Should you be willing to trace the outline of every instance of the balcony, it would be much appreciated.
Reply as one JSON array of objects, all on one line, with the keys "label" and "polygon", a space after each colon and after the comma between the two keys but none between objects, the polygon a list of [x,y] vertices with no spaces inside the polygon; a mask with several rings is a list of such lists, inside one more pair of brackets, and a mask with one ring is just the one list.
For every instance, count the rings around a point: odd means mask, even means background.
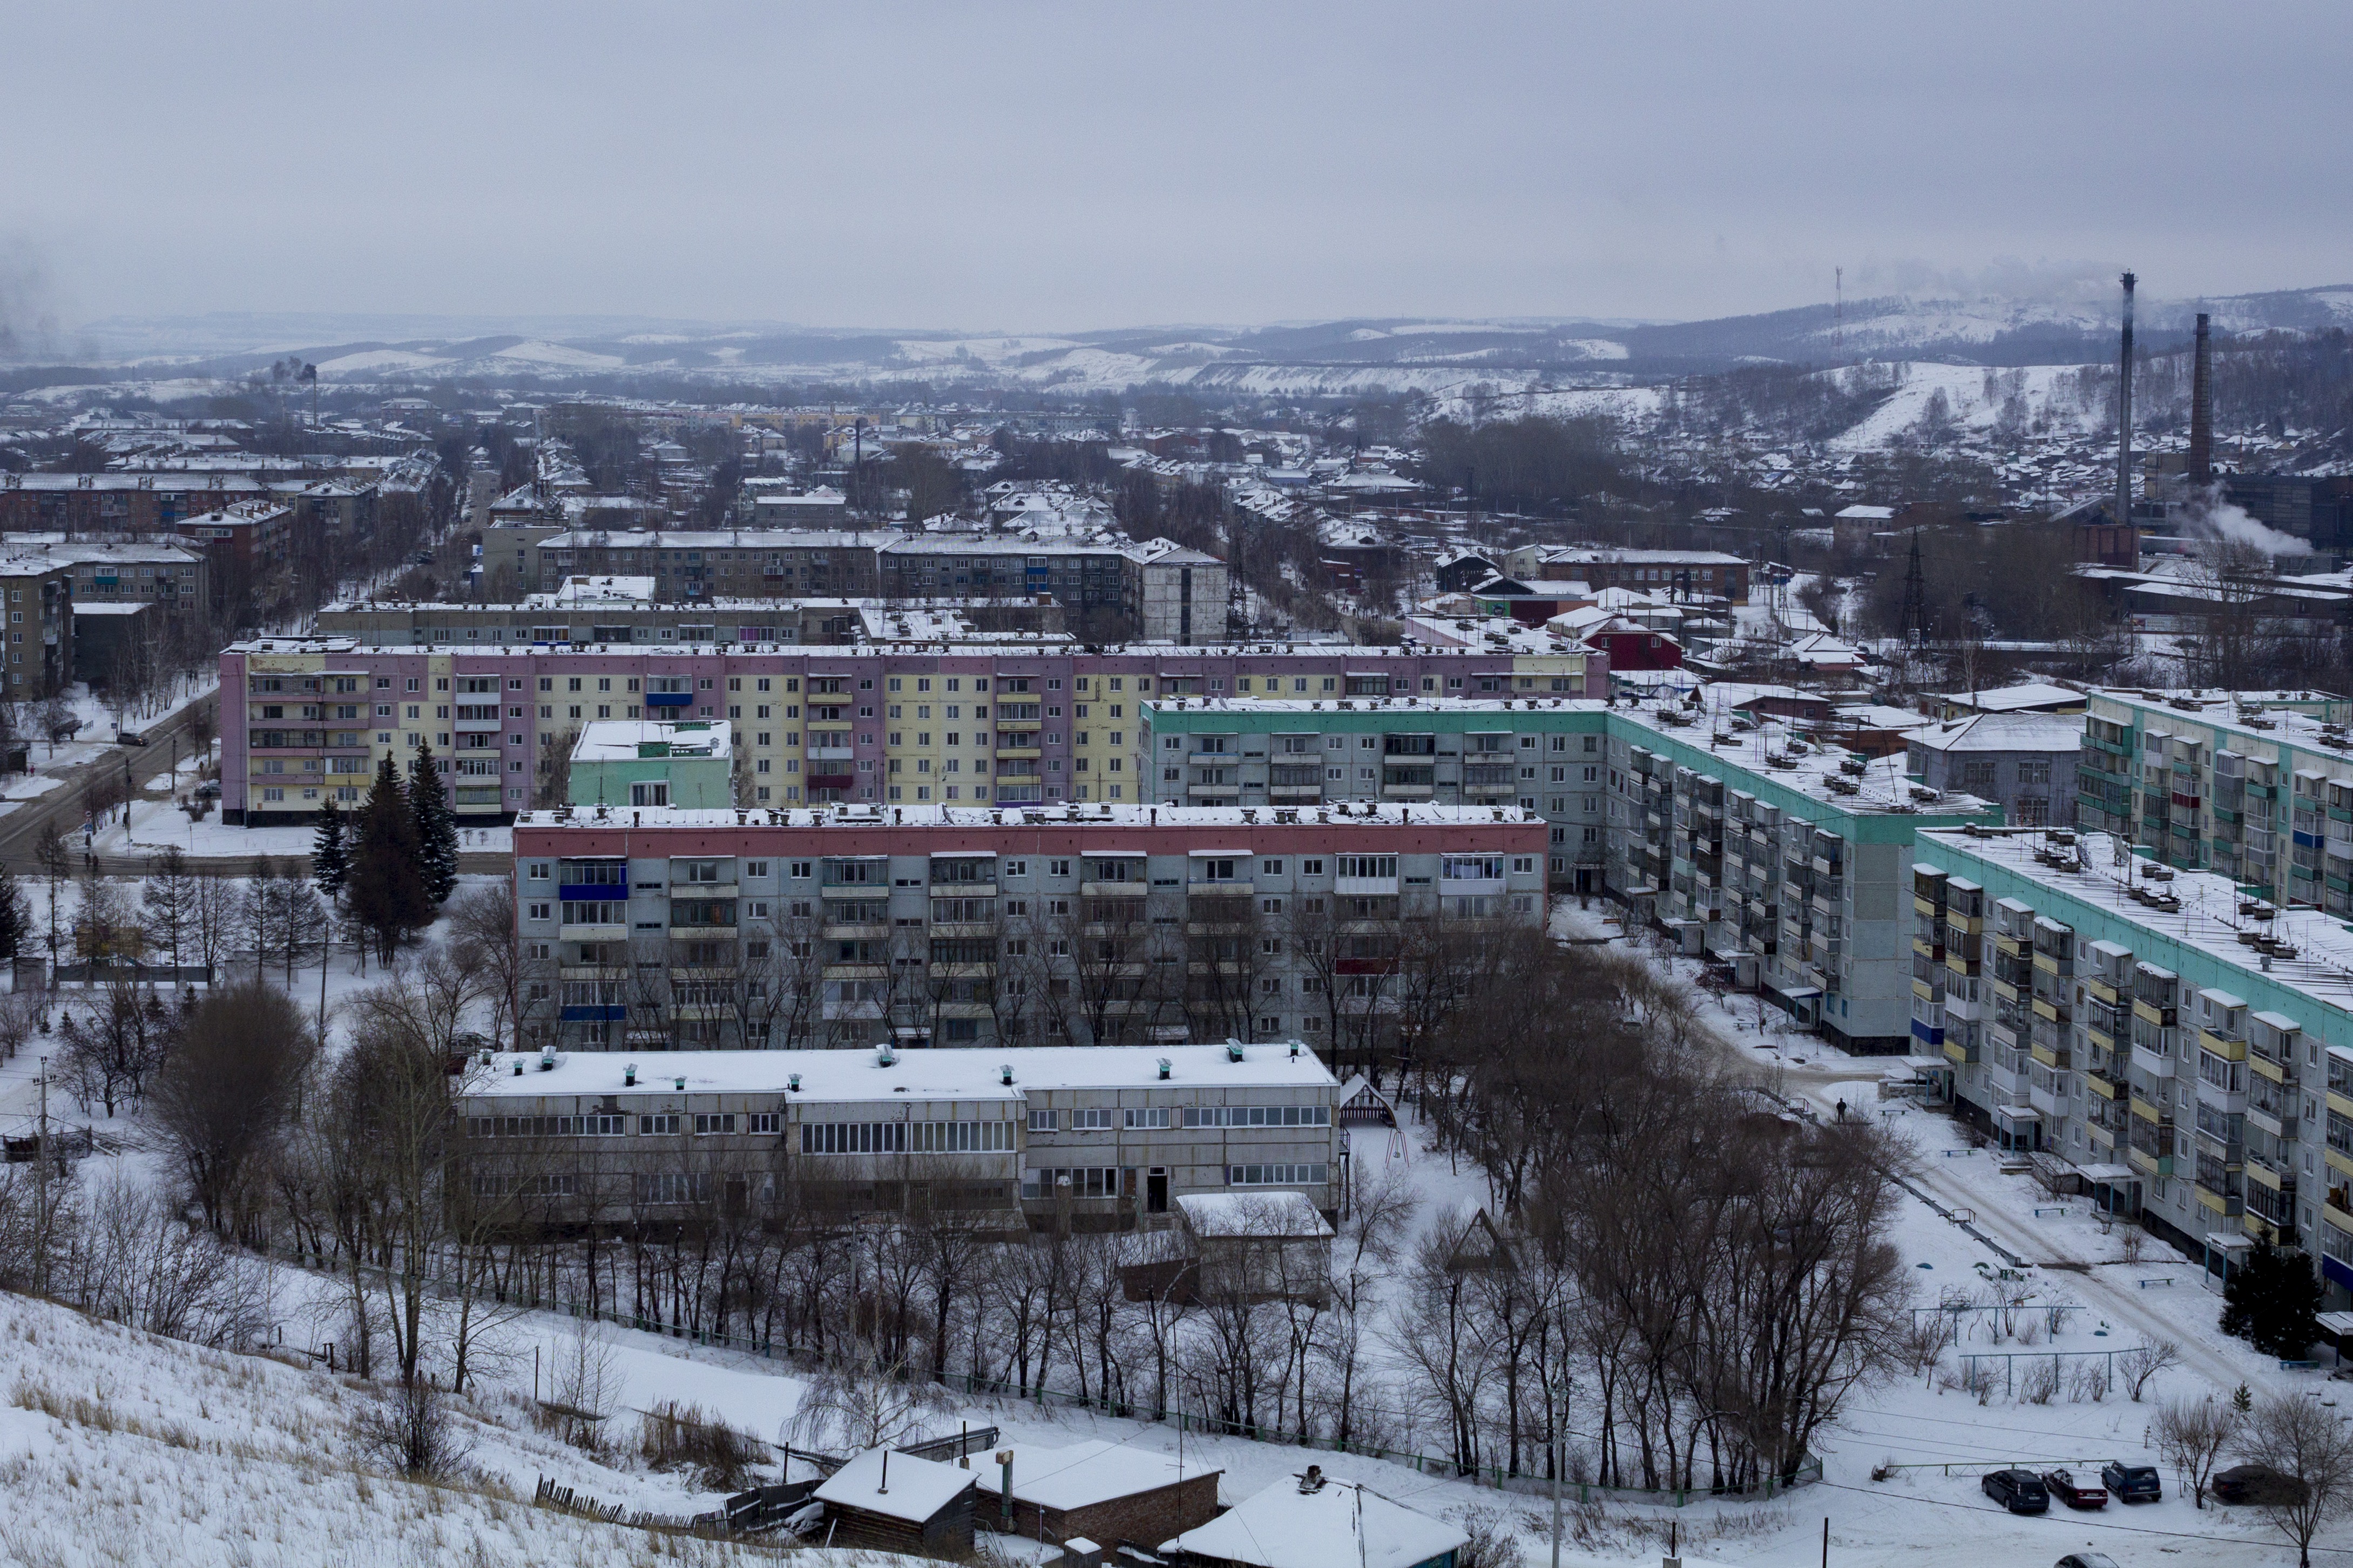
[{"label": "balcony", "polygon": [[[624,941],[628,938],[629,928],[625,916],[608,922],[590,924],[567,924],[560,926],[558,935],[560,941],[571,942]],[[616,904],[615,909],[618,915],[625,906]]]}]

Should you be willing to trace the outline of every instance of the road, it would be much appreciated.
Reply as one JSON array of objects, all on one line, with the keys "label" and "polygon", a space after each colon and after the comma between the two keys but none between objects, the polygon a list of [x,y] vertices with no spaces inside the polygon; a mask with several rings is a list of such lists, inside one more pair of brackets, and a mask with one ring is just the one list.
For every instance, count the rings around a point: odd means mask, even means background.
[{"label": "road", "polygon": [[[1989,1158],[1926,1160],[1905,1177],[1909,1184],[1947,1209],[1969,1211],[1970,1224],[1995,1246],[1987,1249],[1993,1261],[2005,1266],[2010,1261],[1993,1247],[2062,1276],[2065,1291],[2090,1310],[2146,1344],[2170,1339],[2180,1347],[2181,1365],[2223,1392],[2249,1381],[2247,1371],[2218,1349],[2152,1308],[2151,1299],[2137,1287],[2125,1290],[2114,1272],[2085,1268],[2091,1258],[2073,1255],[2063,1242],[2005,1209],[1983,1189],[1986,1183],[2002,1181]],[[1875,1079],[1887,1063],[1869,1058],[1810,1057],[1805,1065],[1780,1067],[1782,1093],[1812,1106],[1825,1120],[1836,1115],[1837,1085]],[[2148,1262],[2130,1273],[2141,1277],[2177,1279],[2173,1290],[2200,1290],[2200,1266],[2151,1239]],[[1754,1058],[1712,1033],[1709,1037],[1727,1058],[1754,1075],[1761,1071]],[[1963,1135],[1956,1123],[1953,1142],[1962,1142]]]},{"label": "road", "polygon": [[[189,731],[200,710],[211,722],[218,711],[216,692],[193,702],[145,731],[151,739],[147,747],[109,748],[89,761],[54,775],[64,781],[58,786],[20,804],[0,818],[0,862],[19,874],[38,870],[33,854],[45,826],[54,823],[61,834],[78,830],[83,822],[81,800],[83,784],[102,773],[120,771],[128,758],[134,782],[142,795],[166,793],[175,754],[183,760],[190,754]],[[165,779],[162,789],[150,788],[158,778]],[[143,862],[133,870],[144,871]]]}]

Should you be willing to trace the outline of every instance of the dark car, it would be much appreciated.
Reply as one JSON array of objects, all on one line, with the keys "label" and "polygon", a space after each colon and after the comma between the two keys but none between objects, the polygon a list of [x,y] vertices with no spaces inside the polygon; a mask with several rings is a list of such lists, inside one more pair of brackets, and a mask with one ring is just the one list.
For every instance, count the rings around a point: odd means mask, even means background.
[{"label": "dark car", "polygon": [[2094,1552],[2068,1554],[2059,1560],[2054,1568],[2118,1568],[2115,1560],[2105,1553]]},{"label": "dark car", "polygon": [[2049,1493],[2042,1479],[2032,1471],[2021,1468],[2006,1468],[1988,1473],[1982,1479],[1981,1488],[1985,1494],[2015,1514],[2040,1514],[2048,1510]]},{"label": "dark car", "polygon": [[121,745],[132,747],[145,747],[148,743],[147,740],[138,731],[126,729],[118,731],[115,742]]},{"label": "dark car", "polygon": [[2050,1493],[2070,1508],[2087,1510],[2104,1508],[2108,1500],[2108,1492],[2100,1487],[2077,1483],[2070,1471],[2063,1468],[2043,1473],[2042,1479]]},{"label": "dark car", "polygon": [[2109,1494],[2118,1501],[2126,1503],[2159,1501],[2162,1496],[2160,1477],[2156,1468],[2148,1466],[2130,1466],[2113,1461],[2105,1465],[2101,1471],[2101,1479]]},{"label": "dark car", "polygon": [[198,784],[194,792],[195,798],[202,799],[216,799],[221,796],[221,785],[217,780],[206,780]]},{"label": "dark car", "polygon": [[2231,1505],[2301,1504],[2309,1489],[2305,1482],[2260,1464],[2245,1464],[2215,1473],[2209,1488],[2218,1501]]}]

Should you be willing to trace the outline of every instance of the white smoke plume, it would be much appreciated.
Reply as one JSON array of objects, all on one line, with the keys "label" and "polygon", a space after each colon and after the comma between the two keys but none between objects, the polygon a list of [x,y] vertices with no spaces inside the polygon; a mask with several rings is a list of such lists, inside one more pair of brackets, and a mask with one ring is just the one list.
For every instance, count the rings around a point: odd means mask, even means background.
[{"label": "white smoke plume", "polygon": [[2245,510],[2221,498],[2221,487],[2216,484],[2188,504],[2187,531],[2192,537],[2219,540],[2251,546],[2272,557],[2302,556],[2314,553],[2307,541],[2273,529],[2253,519]]}]

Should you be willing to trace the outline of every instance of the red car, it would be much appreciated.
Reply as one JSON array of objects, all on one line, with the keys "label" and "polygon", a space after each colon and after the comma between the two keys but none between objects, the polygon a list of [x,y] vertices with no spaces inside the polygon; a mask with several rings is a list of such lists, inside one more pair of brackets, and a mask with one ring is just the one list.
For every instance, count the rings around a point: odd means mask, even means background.
[{"label": "red car", "polygon": [[2103,1487],[2078,1485],[2070,1471],[2063,1468],[2043,1473],[2042,1479],[2050,1494],[2071,1508],[2087,1510],[2104,1508],[2108,1499],[2108,1493]]}]

